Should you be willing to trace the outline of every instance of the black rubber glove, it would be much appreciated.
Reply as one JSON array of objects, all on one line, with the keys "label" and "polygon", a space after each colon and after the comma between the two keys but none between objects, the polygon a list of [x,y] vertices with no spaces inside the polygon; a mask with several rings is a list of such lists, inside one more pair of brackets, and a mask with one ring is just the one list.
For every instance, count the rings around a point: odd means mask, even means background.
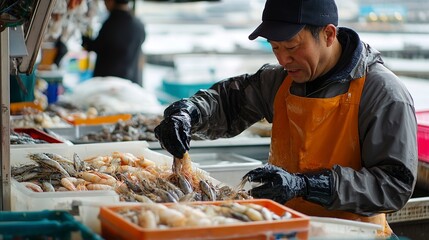
[{"label": "black rubber glove", "polygon": [[307,200],[313,202],[323,205],[329,205],[332,201],[332,172],[329,170],[325,170],[321,172],[310,174],[293,174],[273,165],[268,164],[262,167],[252,170],[245,175],[243,179],[247,178],[248,181],[263,184],[249,190],[250,195],[256,198],[267,198],[275,201],[281,204],[283,204],[292,199],[298,197],[302,197]]},{"label": "black rubber glove", "polygon": [[170,105],[164,112],[164,118],[158,126],[154,130],[156,138],[159,140],[161,147],[165,149],[174,156],[178,158],[183,158],[184,153],[190,149],[190,145],[192,124],[198,123],[199,119],[199,114],[198,110],[195,105],[188,101],[184,100],[180,100]]}]

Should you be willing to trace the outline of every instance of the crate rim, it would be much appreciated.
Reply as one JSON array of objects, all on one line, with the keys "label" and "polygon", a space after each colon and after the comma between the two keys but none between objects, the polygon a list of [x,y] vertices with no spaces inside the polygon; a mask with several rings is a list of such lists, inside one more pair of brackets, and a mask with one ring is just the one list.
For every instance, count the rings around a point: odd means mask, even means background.
[{"label": "crate rim", "polygon": [[[389,223],[395,223],[411,221],[429,219],[429,197],[421,197],[417,198],[411,198],[402,209],[396,212],[392,213],[386,214],[386,217]],[[419,209],[419,213],[415,215],[416,209],[417,208],[422,208],[424,209]]]}]

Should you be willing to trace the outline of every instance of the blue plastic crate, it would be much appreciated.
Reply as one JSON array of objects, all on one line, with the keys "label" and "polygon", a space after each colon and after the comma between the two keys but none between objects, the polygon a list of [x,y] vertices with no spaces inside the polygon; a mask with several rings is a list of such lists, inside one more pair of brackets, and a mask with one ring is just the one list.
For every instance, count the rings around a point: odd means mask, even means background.
[{"label": "blue plastic crate", "polygon": [[98,235],[92,232],[88,227],[77,221],[74,218],[71,214],[65,211],[57,210],[43,210],[45,211],[29,212],[0,212],[0,239],[6,240],[13,239],[38,239],[61,240],[68,240],[72,239],[72,233],[80,233],[81,239],[96,240],[101,240],[102,238]]},{"label": "blue plastic crate", "polygon": [[171,95],[180,99],[183,98],[187,98],[191,96],[197,92],[201,89],[207,89],[211,87],[214,83],[215,82],[199,83],[182,83],[166,81],[162,81],[162,87],[163,91]]}]

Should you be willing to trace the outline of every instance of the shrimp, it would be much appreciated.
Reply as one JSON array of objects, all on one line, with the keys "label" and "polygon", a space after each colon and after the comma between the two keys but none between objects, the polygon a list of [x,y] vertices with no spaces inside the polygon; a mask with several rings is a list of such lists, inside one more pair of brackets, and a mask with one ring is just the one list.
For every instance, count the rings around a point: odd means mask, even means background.
[{"label": "shrimp", "polygon": [[85,184],[79,184],[76,186],[76,190],[79,191],[88,191],[88,190]]},{"label": "shrimp", "polygon": [[141,169],[139,169],[139,168],[127,165],[122,165],[117,168],[117,172],[121,173],[130,172],[136,172]]},{"label": "shrimp", "polygon": [[89,184],[86,186],[88,190],[113,190],[113,187],[108,185],[102,184]]},{"label": "shrimp", "polygon": [[123,165],[127,165],[136,166],[136,161],[137,163],[138,158],[134,156],[134,155],[130,153],[114,152],[112,154],[113,159],[114,158],[119,158],[121,160],[121,164]]},{"label": "shrimp", "polygon": [[85,171],[87,172],[83,172],[79,174],[79,178],[80,177],[86,181],[93,183],[99,183],[101,181],[101,177],[100,177],[96,174],[95,174],[92,172]]},{"label": "shrimp", "polygon": [[72,179],[68,178],[62,178],[61,181],[61,185],[70,191],[75,191],[77,190],[74,184]]},{"label": "shrimp", "polygon": [[95,156],[97,157],[88,158],[90,159],[85,159],[84,162],[89,164],[93,167],[97,169],[101,168],[102,166],[106,165],[110,162],[110,158],[107,156]]},{"label": "shrimp", "polygon": [[97,175],[100,178],[99,182],[95,182],[95,183],[104,184],[112,186],[115,186],[117,182],[117,179],[114,177],[108,174],[103,173],[94,171],[93,174]]},{"label": "shrimp", "polygon": [[155,166],[156,165],[155,162],[152,161],[148,159],[145,159],[144,156],[139,156],[136,161],[137,165],[141,167],[146,168],[151,166]]}]

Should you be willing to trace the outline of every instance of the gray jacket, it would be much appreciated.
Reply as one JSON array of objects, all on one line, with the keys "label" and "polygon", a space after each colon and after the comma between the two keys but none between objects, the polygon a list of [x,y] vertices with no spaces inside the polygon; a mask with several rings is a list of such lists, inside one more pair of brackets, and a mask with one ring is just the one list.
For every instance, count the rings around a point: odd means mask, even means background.
[{"label": "gray jacket", "polygon": [[[359,109],[359,132],[362,161],[363,168],[358,171],[337,165],[333,167],[334,185],[334,200],[328,209],[348,211],[366,216],[378,213],[396,211],[402,208],[411,196],[415,185],[417,173],[417,126],[413,99],[399,78],[385,67],[378,51],[361,42],[357,34],[353,30],[345,28],[339,28],[339,34],[348,34],[353,41],[357,41],[357,47],[346,70],[337,73],[324,85],[310,95],[305,95],[305,84],[293,83],[290,90],[295,95],[317,98],[323,98],[332,97],[347,92],[350,82],[367,74]],[[192,126],[193,133],[207,139],[214,139],[222,137],[232,137],[240,133],[254,123],[264,118],[271,123],[273,119],[273,104],[275,96],[287,73],[282,66],[266,64],[255,73],[242,75],[223,80],[215,84],[209,89],[200,91],[188,99],[197,106],[200,113],[200,121]]]}]

